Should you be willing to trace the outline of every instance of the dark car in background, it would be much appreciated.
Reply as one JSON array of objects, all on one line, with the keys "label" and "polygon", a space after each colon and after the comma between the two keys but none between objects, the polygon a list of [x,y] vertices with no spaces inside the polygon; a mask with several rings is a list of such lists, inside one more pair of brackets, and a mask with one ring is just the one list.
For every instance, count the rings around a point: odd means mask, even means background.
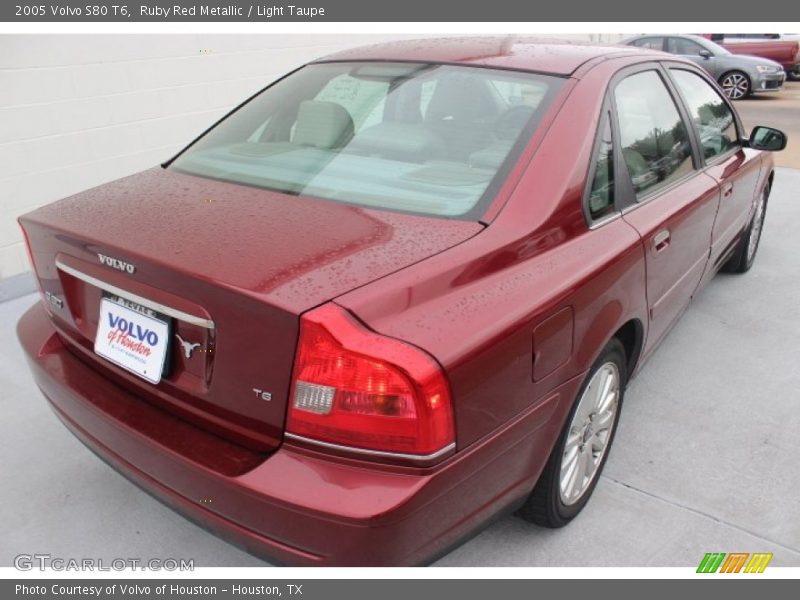
[{"label": "dark car in background", "polygon": [[782,89],[786,78],[786,74],[781,64],[769,59],[735,53],[701,36],[693,35],[662,35],[648,34],[625,39],[622,44],[668,52],[688,59],[696,63],[715,78],[729,99],[739,100],[747,97],[754,93],[769,92],[776,92]]}]

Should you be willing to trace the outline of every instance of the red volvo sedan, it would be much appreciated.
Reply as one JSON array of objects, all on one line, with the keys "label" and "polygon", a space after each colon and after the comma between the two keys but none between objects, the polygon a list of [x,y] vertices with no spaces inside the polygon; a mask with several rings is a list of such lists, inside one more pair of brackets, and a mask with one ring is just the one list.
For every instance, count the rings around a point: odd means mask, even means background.
[{"label": "red volvo sedan", "polygon": [[586,505],[608,456],[626,386],[702,286],[720,269],[745,273],[754,262],[774,173],[770,150],[781,150],[787,141],[781,131],[757,126],[747,138],[734,108],[704,71],[673,55],[633,48],[538,43],[508,38],[399,42],[339,53],[300,68],[246,101],[166,164],[34,210],[20,219],[43,298],[22,317],[17,330],[38,385],[63,423],[104,461],[182,514],[246,549],[281,563],[309,565],[402,565],[427,563],[498,515],[511,511],[546,527],[564,526]]}]

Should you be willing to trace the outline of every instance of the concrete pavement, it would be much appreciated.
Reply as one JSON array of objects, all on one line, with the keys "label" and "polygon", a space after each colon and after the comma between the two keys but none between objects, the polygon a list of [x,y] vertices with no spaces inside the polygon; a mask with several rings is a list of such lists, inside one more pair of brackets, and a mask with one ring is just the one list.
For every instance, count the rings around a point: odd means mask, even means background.
[{"label": "concrete pavement", "polygon": [[743,121],[748,133],[753,126],[760,125],[772,126],[782,130],[787,134],[789,139],[787,147],[784,151],[775,155],[776,165],[800,169],[800,81],[787,81],[782,91],[775,93],[756,94],[747,99],[735,102],[735,106]]},{"label": "concrete pavement", "polygon": [[[800,344],[800,236],[795,235],[800,216],[800,170],[779,169],[768,211],[763,240],[755,266],[746,276],[720,275],[694,300],[688,311],[628,390],[619,431],[604,474],[586,510],[572,524],[561,530],[543,530],[511,516],[503,519],[435,563],[441,566],[696,566],[705,552],[774,552],[773,565],[800,566],[800,468],[797,461],[797,433],[800,429],[800,371],[797,366]],[[194,558],[196,566],[253,566],[266,564],[236,549],[178,516],[109,468],[74,439],[50,412],[27,372],[14,332],[16,320],[37,298],[30,296],[0,304],[0,410],[2,502],[0,506],[0,566],[8,566],[19,553],[45,553],[65,557]]]}]

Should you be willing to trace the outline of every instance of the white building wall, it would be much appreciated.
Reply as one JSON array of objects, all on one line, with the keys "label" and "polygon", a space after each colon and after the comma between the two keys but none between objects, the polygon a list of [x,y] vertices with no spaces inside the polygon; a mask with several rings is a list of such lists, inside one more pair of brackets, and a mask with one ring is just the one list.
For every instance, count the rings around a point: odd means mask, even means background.
[{"label": "white building wall", "polygon": [[[0,281],[28,270],[28,262],[16,218],[25,212],[71,194],[153,166],[173,154],[233,106],[284,73],[312,59],[348,47],[419,35],[197,35],[0,35]],[[566,36],[608,42],[618,41],[619,36]]]}]

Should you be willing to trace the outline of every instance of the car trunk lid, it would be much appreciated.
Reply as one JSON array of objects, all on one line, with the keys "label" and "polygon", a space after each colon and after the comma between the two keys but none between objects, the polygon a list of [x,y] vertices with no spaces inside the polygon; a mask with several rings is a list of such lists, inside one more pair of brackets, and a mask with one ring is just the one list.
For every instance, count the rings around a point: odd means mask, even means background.
[{"label": "car trunk lid", "polygon": [[[268,451],[281,443],[300,313],[446,249],[478,233],[483,227],[477,223],[386,212],[216,181],[156,168],[89,190],[23,216],[20,221],[27,238],[47,310],[69,348],[94,367],[143,398],[217,434],[257,450]],[[163,378],[154,385],[97,355],[93,349],[103,297],[157,314],[171,322],[170,341]]]}]

